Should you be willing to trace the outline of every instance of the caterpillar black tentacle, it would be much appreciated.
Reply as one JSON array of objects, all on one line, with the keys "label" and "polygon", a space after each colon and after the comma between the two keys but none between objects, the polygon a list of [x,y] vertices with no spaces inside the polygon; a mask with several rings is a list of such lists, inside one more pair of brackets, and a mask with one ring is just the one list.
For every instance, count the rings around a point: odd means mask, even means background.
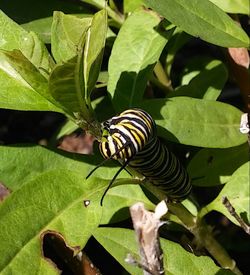
[{"label": "caterpillar black tentacle", "polygon": [[[99,146],[101,152],[104,158],[118,160],[122,162],[123,166],[127,165],[144,176],[150,182],[165,192],[166,196],[173,201],[180,201],[186,198],[191,193],[191,184],[187,172],[175,156],[158,138],[156,132],[156,126],[154,121],[148,113],[140,109],[130,109],[121,113],[120,115],[113,117],[102,124],[103,130],[102,140]],[[117,172],[115,178],[118,174]]]}]

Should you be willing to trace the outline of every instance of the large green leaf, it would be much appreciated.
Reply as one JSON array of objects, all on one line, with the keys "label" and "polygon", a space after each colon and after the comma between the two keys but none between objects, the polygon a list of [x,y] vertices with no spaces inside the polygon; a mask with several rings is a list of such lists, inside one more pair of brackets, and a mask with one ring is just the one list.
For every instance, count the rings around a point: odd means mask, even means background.
[{"label": "large green leaf", "polygon": [[116,110],[117,111],[136,105],[142,99],[147,82],[158,59],[168,39],[161,34],[159,25],[160,21],[160,17],[153,12],[145,9],[141,9],[131,14],[127,19],[120,30],[114,44],[109,61],[109,68],[108,66],[109,75],[108,90],[113,98],[113,103]]},{"label": "large green leaf", "polygon": [[[79,252],[83,247],[94,231],[99,223],[102,211],[100,205],[100,198],[107,183],[105,180],[94,178],[85,182],[80,174],[65,170],[58,170],[43,173],[31,180],[7,197],[0,206],[0,225],[1,229],[0,234],[1,243],[0,250],[0,270],[1,274],[46,274],[52,270],[51,262],[43,260],[42,247],[43,234],[53,231],[62,236],[67,246],[72,247],[75,252]],[[86,199],[91,203],[87,206],[83,205]],[[43,262],[43,266],[41,272],[41,262]]]},{"label": "large green leaf", "polygon": [[237,169],[232,176],[229,181],[224,187],[216,199],[206,206],[201,209],[199,216],[202,217],[208,213],[214,210],[220,212],[237,225],[239,225],[235,218],[230,214],[226,208],[222,203],[222,199],[225,195],[227,197],[238,214],[249,224],[250,222],[250,211],[249,207],[250,203],[250,191],[249,187],[250,177],[249,173],[250,169],[250,162],[247,162]]},{"label": "large green leaf", "polygon": [[225,47],[249,47],[249,38],[245,32],[224,12],[219,8],[208,0],[188,0],[190,1],[182,0],[144,0],[145,3],[151,8],[163,16],[168,20],[188,33],[194,36],[202,39],[213,44]]},{"label": "large green leaf", "polygon": [[[128,208],[135,203],[140,201],[144,203],[147,208],[153,210],[155,206],[151,203],[142,190],[139,184],[129,184],[123,185],[115,186],[108,191],[107,196],[104,200],[103,207],[104,205],[102,218],[100,223],[102,224],[113,223],[118,222],[124,220],[130,216]],[[128,183],[132,181],[128,180]]]},{"label": "large green leaf", "polygon": [[[161,245],[164,255],[164,266],[166,274],[183,275],[188,275],[192,274],[199,275],[203,274],[206,275],[213,275],[219,273],[224,275],[224,271],[217,266],[215,264],[211,258],[204,256],[197,256],[184,250],[180,245],[165,239],[161,239]],[[125,262],[125,257],[126,259],[128,253],[134,255],[135,255],[136,259],[140,259],[138,253],[139,249],[135,240],[135,234],[132,230],[117,228],[98,228],[93,234],[97,241],[120,263],[129,273],[134,275],[138,274],[142,274],[142,270],[136,267]]]},{"label": "large green leaf", "polygon": [[247,136],[238,131],[242,112],[230,105],[221,102],[184,97],[174,97],[169,99],[160,99],[146,100],[138,106],[150,113],[160,127],[158,131],[159,135],[175,142],[179,142],[184,144],[202,147],[215,148],[224,148],[236,146],[245,143],[247,140]]},{"label": "large green leaf", "polygon": [[53,62],[45,46],[34,32],[30,32],[25,31],[22,27],[17,24],[8,17],[0,10],[0,48],[5,50],[9,50],[19,49],[29,60],[33,65],[35,65],[38,70],[43,73],[45,71],[49,72],[53,66]]},{"label": "large green leaf", "polygon": [[198,75],[191,79],[191,81],[186,85],[180,87],[170,94],[170,97],[177,96],[187,96],[195,98],[202,98],[212,100],[216,100],[220,94],[222,89],[223,88],[228,77],[228,73],[226,67],[222,62],[217,60],[213,60],[205,66],[205,67]]},{"label": "large green leaf", "polygon": [[231,13],[239,13],[249,15],[250,11],[250,9],[249,0],[228,0],[224,1],[218,0],[208,0],[213,3],[226,12]]},{"label": "large green leaf", "polygon": [[[59,150],[51,150],[44,147],[32,145],[21,146],[15,145],[17,146],[0,146],[0,153],[1,157],[0,166],[0,181],[13,191],[21,187],[25,182],[30,181],[38,176],[39,174],[54,170],[63,169],[77,173],[84,179],[103,159],[94,155],[90,155],[74,154]],[[101,167],[92,175],[98,177],[105,179],[111,179],[119,168],[112,163],[113,165],[106,165]],[[127,172],[121,172],[120,177],[128,176]]]},{"label": "large green leaf", "polygon": [[1,85],[0,100],[0,107],[4,108],[20,110],[31,110],[50,111],[54,111],[61,112],[61,109],[55,106],[55,103],[53,99],[50,95],[48,89],[48,81],[39,71],[20,51],[16,50],[11,52],[2,50],[0,53],[0,81]]},{"label": "large green leaf", "polygon": [[247,162],[249,158],[249,148],[247,143],[238,146],[224,149],[210,149],[206,148],[199,151],[192,159],[189,164],[187,169],[190,176],[193,179],[192,184],[199,186],[212,186],[227,183],[234,171],[238,168],[243,164]]},{"label": "large green leaf", "polygon": [[75,16],[71,15],[66,15],[62,12],[56,11],[53,16],[53,21],[51,29],[51,46],[53,55],[57,63],[66,62],[70,59],[77,55],[78,47],[81,38],[90,26],[91,22],[91,17],[83,18],[79,18]]}]

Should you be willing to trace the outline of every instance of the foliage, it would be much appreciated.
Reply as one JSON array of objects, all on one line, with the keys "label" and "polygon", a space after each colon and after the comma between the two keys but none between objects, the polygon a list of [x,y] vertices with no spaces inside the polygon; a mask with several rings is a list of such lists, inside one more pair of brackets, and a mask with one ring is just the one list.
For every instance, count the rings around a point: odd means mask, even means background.
[{"label": "foliage", "polygon": [[[91,132],[99,141],[101,134],[100,123],[114,109],[114,114],[130,107],[139,107],[149,112],[156,121],[159,136],[166,141],[170,141],[173,148],[181,148],[183,156],[186,152],[193,157],[186,159],[189,173],[195,186],[211,188],[223,184],[221,191],[214,196],[211,202],[200,208],[189,199],[183,203],[197,218],[197,228],[206,215],[214,211],[221,212],[237,226],[240,226],[221,203],[222,196],[227,196],[246,223],[250,223],[249,172],[247,136],[240,132],[239,127],[242,111],[230,104],[218,100],[229,75],[224,60],[197,56],[186,66],[178,84],[172,85],[171,81],[175,58],[188,43],[198,37],[219,51],[223,48],[249,47],[249,38],[242,28],[229,17],[225,12],[247,14],[246,1],[236,1],[161,0],[157,1],[149,0],[142,1],[123,0],[124,14],[112,0],[109,7],[104,0],[88,0],[82,2],[99,10],[93,14],[93,9],[77,15],[55,11],[52,17],[40,18],[19,26],[1,11],[0,16],[0,108],[25,111],[50,111],[64,114],[67,120],[61,130],[55,129],[58,138],[79,128]],[[44,257],[41,247],[46,234],[50,232],[61,237],[67,246],[77,254],[92,236],[131,274],[142,274],[139,269],[124,263],[126,252],[138,253],[131,230],[112,228],[112,223],[123,221],[128,217],[127,207],[140,200],[153,211],[155,201],[145,195],[138,179],[132,179],[124,170],[105,198],[102,208],[99,199],[118,168],[104,164],[90,179],[85,179],[88,173],[102,161],[98,152],[93,155],[80,155],[35,145],[18,145],[14,146],[0,146],[0,182],[11,192],[0,204],[0,274],[59,274],[59,270]],[[230,268],[236,273],[240,274],[239,270],[229,265],[217,266],[208,255],[199,257],[185,250],[178,244],[161,238],[167,274],[192,274],[220,274],[229,273],[222,268]],[[170,214],[168,218],[174,229],[179,224],[183,233],[185,228],[196,234],[180,217]],[[97,108],[103,103],[105,108]],[[101,224],[107,228],[97,228]]]}]

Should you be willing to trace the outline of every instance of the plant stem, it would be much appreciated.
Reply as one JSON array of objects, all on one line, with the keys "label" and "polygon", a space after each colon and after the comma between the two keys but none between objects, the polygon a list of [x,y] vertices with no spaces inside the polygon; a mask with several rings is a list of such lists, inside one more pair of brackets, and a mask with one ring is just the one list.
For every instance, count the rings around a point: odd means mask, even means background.
[{"label": "plant stem", "polygon": [[163,86],[167,88],[168,91],[172,91],[173,89],[171,83],[171,81],[167,76],[161,63],[158,61],[154,68],[154,72],[158,80]]},{"label": "plant stem", "polygon": [[[222,268],[226,268],[232,270],[235,274],[240,275],[242,274],[236,265],[235,261],[231,258],[227,252],[217,241],[213,236],[211,231],[205,221],[198,218],[191,214],[187,208],[185,208],[183,204],[179,203],[167,203],[170,212],[177,216],[186,228],[195,236],[196,240],[200,246],[205,247],[214,259],[220,264]],[[167,197],[157,188],[150,183],[146,181],[145,187],[156,196],[159,200],[163,200]]]},{"label": "plant stem", "polygon": [[119,27],[123,24],[124,20],[124,16],[123,15],[119,13],[119,14],[117,13],[109,7],[107,7],[107,12],[110,17],[116,22]]},{"label": "plant stem", "polygon": [[172,92],[172,89],[170,89],[166,86],[161,83],[154,75],[151,75],[150,80],[151,82],[161,90],[167,95],[171,92]]},{"label": "plant stem", "polygon": [[106,1],[102,1],[88,0],[82,0],[82,2],[85,2],[89,4],[94,6],[99,9],[107,9],[108,16],[114,20],[119,27],[123,24],[124,20],[124,16],[123,15],[119,13],[119,14],[109,7],[106,3]]},{"label": "plant stem", "polygon": [[227,268],[231,270],[236,274],[242,274],[236,265],[235,261],[231,258],[227,252],[217,241],[213,236],[211,231],[205,221],[198,218],[194,216],[180,203],[168,203],[169,210],[179,218],[187,229],[195,236],[198,245],[205,247],[207,250],[213,257],[223,268]]}]

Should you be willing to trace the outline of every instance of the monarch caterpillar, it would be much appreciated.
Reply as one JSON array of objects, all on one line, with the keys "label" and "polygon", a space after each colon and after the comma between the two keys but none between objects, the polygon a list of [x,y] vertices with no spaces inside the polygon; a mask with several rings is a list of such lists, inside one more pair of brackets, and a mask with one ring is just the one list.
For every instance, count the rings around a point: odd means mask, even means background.
[{"label": "monarch caterpillar", "polygon": [[156,126],[154,121],[150,115],[141,109],[128,109],[120,114],[102,123],[102,139],[99,145],[101,153],[105,159],[112,159],[119,160],[123,165],[115,175],[110,183],[109,187],[118,175],[127,165],[142,175],[154,185],[161,189],[166,195],[170,199],[174,201],[180,201],[186,198],[191,193],[191,185],[189,177],[186,171],[174,154],[170,152],[166,145],[161,142],[156,133]]}]

